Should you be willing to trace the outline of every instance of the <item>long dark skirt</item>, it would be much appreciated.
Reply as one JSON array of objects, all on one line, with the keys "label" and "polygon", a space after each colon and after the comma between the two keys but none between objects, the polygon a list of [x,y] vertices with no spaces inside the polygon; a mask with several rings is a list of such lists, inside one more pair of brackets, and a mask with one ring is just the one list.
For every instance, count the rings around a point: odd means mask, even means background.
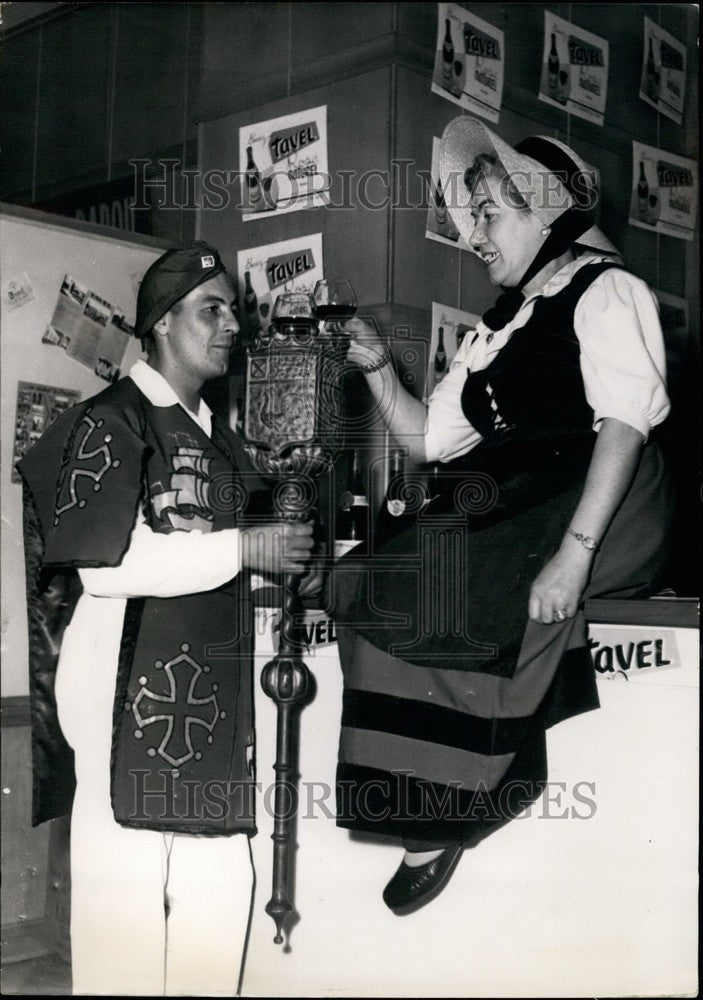
[{"label": "long dark skirt", "polygon": [[[595,676],[588,647],[583,609],[567,622],[543,625],[527,619],[530,584],[558,547],[581,494],[583,477],[541,500],[535,495],[527,506],[478,526],[443,504],[435,514],[430,507],[414,528],[403,532],[364,562],[351,553],[337,565],[335,610],[344,680],[344,696],[337,779],[337,824],[342,827],[426,841],[471,841],[518,813],[539,795],[546,777],[545,730],[560,721],[598,707]],[[669,483],[658,448],[651,443],[644,449],[637,474],[596,555],[585,597],[643,595],[655,589],[666,555],[667,513],[671,505]]]}]

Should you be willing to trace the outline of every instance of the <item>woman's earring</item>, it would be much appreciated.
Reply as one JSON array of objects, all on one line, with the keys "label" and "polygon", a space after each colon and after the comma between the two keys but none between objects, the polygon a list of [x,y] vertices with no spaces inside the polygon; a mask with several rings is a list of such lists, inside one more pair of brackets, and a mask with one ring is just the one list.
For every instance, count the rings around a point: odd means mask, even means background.
[{"label": "woman's earring", "polygon": [[548,227],[543,227],[541,231],[542,235],[546,236],[547,235],[550,233],[550,228]]}]

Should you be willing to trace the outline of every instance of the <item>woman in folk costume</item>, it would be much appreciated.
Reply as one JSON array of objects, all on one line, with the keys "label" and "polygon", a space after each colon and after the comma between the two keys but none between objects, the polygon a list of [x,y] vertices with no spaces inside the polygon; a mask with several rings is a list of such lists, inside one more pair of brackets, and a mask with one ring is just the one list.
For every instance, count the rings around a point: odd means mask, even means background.
[{"label": "woman in folk costume", "polygon": [[396,914],[409,912],[436,896],[453,872],[464,848],[516,815],[540,794],[546,778],[546,728],[599,706],[582,608],[587,597],[645,595],[654,591],[665,563],[670,487],[662,456],[651,432],[668,416],[664,346],[655,298],[644,282],[626,271],[615,247],[595,225],[598,177],[571,148],[552,138],[532,137],[512,148],[478,120],[463,115],[446,126],[440,154],[440,178],[453,220],[504,292],[461,343],[451,368],[426,405],[400,386],[389,350],[361,318],[348,322],[349,358],[360,368],[392,434],[416,462],[441,463],[438,494],[413,517],[403,516],[395,533],[377,533],[372,557],[364,567],[351,555],[338,563],[336,607],[345,684],[338,772],[338,826],[399,837],[406,850],[401,864],[383,892],[385,902]]}]

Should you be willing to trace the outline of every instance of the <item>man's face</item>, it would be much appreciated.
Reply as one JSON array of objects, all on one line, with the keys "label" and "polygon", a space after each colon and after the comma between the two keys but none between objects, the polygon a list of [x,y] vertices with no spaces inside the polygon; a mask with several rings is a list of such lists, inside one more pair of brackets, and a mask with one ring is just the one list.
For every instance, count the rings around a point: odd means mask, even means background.
[{"label": "man's face", "polygon": [[187,380],[201,382],[226,374],[229,366],[229,357],[239,326],[234,312],[235,296],[230,279],[226,274],[220,273],[197,287],[182,298],[164,317],[166,326],[164,342],[161,346],[171,365],[176,367]]}]

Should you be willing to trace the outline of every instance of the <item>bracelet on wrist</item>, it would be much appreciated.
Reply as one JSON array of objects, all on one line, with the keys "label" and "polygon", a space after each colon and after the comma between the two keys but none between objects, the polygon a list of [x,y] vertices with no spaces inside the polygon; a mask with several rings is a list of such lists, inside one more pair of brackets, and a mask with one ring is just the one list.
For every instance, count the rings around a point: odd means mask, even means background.
[{"label": "bracelet on wrist", "polygon": [[598,542],[590,536],[585,535],[570,528],[568,528],[568,532],[579,541],[583,547],[590,551],[596,551],[599,547]]},{"label": "bracelet on wrist", "polygon": [[375,361],[363,366],[359,366],[359,369],[362,373],[367,374],[377,371],[385,367],[393,362],[393,356],[389,348],[386,346],[383,352]]}]

